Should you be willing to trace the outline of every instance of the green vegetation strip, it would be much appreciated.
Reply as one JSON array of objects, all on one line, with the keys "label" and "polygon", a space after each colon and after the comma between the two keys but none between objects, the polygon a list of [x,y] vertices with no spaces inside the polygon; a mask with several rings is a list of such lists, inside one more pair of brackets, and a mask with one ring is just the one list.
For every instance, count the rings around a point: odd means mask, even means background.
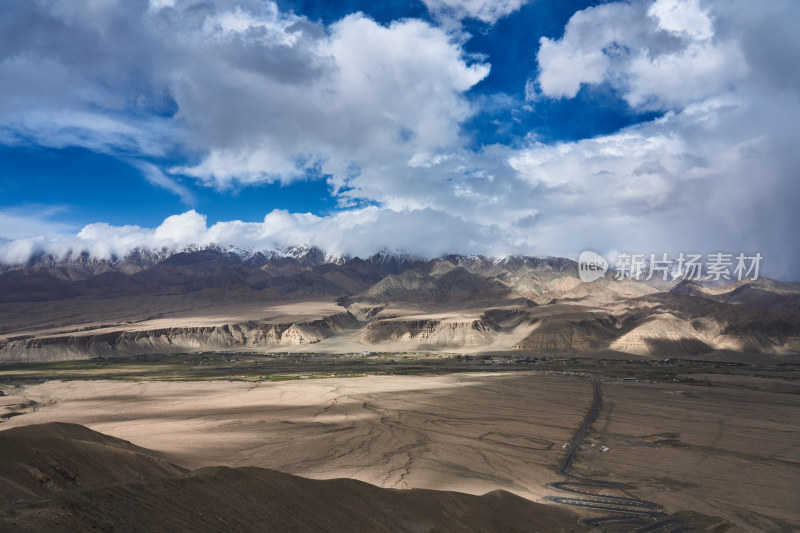
[{"label": "green vegetation strip", "polygon": [[[291,354],[275,355],[208,352],[204,353],[151,355],[38,363],[18,363],[0,364],[0,386],[28,385],[50,380],[198,381],[225,380],[256,382],[330,378],[388,374],[397,375],[415,375],[478,371],[487,372],[534,370],[561,375],[588,375],[610,379],[656,382],[681,382],[692,385],[715,386],[706,376],[711,374],[765,377],[791,381],[800,381],[800,365],[759,366],[703,361],[665,360],[603,360],[555,357],[472,356],[460,355],[382,353],[335,355]],[[705,375],[693,380],[692,374]]]}]

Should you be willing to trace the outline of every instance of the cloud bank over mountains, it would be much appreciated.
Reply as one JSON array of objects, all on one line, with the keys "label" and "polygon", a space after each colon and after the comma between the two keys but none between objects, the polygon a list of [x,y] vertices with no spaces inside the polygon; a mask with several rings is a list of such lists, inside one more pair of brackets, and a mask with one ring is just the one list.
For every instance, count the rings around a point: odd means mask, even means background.
[{"label": "cloud bank over mountains", "polygon": [[[13,230],[25,224],[8,224],[0,233],[0,262],[21,262],[32,253],[89,252],[102,258],[134,247],[175,248],[207,243],[262,248],[308,243],[338,254],[363,255],[387,248],[422,255],[460,252],[496,255],[515,253],[575,256],[582,250],[664,252],[695,251],[762,252],[774,275],[800,279],[800,244],[788,232],[800,222],[796,125],[800,117],[800,70],[795,65],[800,49],[800,5],[790,0],[768,2],[673,0],[612,2],[575,12],[558,38],[543,37],[522,69],[535,71],[513,105],[533,107],[547,100],[569,100],[594,87],[615,92],[632,110],[655,112],[658,117],[606,135],[547,143],[533,131],[516,143],[476,146],[468,122],[484,110],[471,91],[490,75],[492,58],[467,53],[468,33],[451,21],[472,18],[490,25],[522,8],[524,1],[426,0],[433,20],[403,19],[383,25],[358,12],[327,25],[261,1],[121,1],[12,2],[0,19],[0,143],[12,146],[80,147],[132,160],[148,182],[175,194],[191,209],[194,186],[237,192],[261,184],[325,178],[339,208],[328,216],[273,210],[261,222],[228,221],[209,225],[203,215],[191,210],[169,217],[159,227],[112,226],[99,221],[72,233],[40,216],[41,235]],[[0,220],[22,221],[19,209],[2,208]]]},{"label": "cloud bank over mountains", "polygon": [[484,253],[495,256],[503,256],[524,250],[508,247],[501,229],[470,226],[466,221],[429,209],[401,212],[371,207],[344,211],[332,216],[322,217],[307,213],[291,213],[285,210],[275,210],[266,215],[263,222],[227,221],[209,225],[205,216],[193,210],[169,217],[155,229],[136,226],[114,226],[104,223],[96,223],[85,226],[75,236],[61,236],[48,240],[40,238],[24,238],[0,243],[0,261],[13,264],[23,262],[33,255],[49,253],[61,258],[82,250],[97,258],[122,258],[132,249],[182,250],[188,247],[229,246],[254,250],[281,250],[302,244],[317,247],[335,256],[369,256],[379,251],[408,252],[424,257],[438,257],[456,248],[468,253]]}]

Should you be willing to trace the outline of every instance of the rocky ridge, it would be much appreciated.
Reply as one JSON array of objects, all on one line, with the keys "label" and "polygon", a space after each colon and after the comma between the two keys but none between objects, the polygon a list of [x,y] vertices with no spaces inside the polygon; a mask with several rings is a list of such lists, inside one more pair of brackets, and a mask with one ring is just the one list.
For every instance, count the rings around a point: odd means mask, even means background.
[{"label": "rocky ridge", "polygon": [[[547,355],[619,353],[644,357],[705,357],[721,351],[790,357],[800,353],[800,286],[763,279],[710,287],[687,281],[677,282],[663,290],[632,280],[617,280],[611,272],[589,284],[579,280],[576,263],[567,259],[514,256],[502,258],[450,255],[431,260],[383,253],[365,259],[336,257],[315,248],[296,248],[279,252],[259,252],[211,247],[177,253],[137,251],[122,259],[99,261],[83,256],[58,260],[44,256],[26,265],[6,266],[0,275],[0,361],[38,361],[107,356],[223,350],[271,351],[293,349],[339,352],[379,349],[385,351],[487,351]],[[271,311],[287,305],[306,311],[289,315]],[[312,312],[321,303],[325,311]]]}]

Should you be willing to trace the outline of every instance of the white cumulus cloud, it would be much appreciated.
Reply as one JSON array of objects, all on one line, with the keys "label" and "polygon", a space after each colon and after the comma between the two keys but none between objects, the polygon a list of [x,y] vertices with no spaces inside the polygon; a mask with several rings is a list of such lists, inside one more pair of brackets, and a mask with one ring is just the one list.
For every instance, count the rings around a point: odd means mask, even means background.
[{"label": "white cumulus cloud", "polygon": [[537,80],[542,94],[549,97],[574,97],[582,85],[594,85],[607,82],[617,89],[632,107],[651,109],[679,109],[694,101],[719,94],[741,82],[748,73],[747,63],[736,35],[718,36],[713,31],[714,16],[696,0],[656,0],[655,2],[611,3],[580,11],[571,17],[560,40],[542,37],[537,58],[540,70]]},{"label": "white cumulus cloud", "polygon": [[408,19],[382,25],[361,14],[349,15],[327,27],[295,14],[281,11],[273,1],[197,2],[186,0],[144,2],[78,0],[66,3],[11,2],[0,27],[5,34],[0,44],[0,142],[7,144],[33,143],[51,147],[81,146],[96,151],[137,156],[181,158],[189,161],[169,169],[221,189],[261,182],[289,182],[304,176],[308,168],[334,174],[341,183],[359,166],[424,159],[460,147],[459,125],[474,112],[463,93],[488,75],[489,64],[468,60],[456,35],[426,21]]},{"label": "white cumulus cloud", "polygon": [[459,21],[466,18],[476,19],[486,23],[492,24],[518,10],[532,0],[423,0],[429,11],[439,17],[449,20]]}]

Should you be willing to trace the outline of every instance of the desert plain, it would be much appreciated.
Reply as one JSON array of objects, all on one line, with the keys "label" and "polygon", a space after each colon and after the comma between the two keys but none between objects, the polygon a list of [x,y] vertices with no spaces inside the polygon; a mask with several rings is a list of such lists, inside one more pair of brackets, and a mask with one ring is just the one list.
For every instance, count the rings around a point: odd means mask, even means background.
[{"label": "desert plain", "polygon": [[[168,462],[191,470],[213,466],[265,468],[316,479],[350,478],[383,488],[450,491],[478,495],[501,489],[531,501],[567,509],[549,500],[564,494],[548,485],[563,479],[556,469],[592,404],[592,377],[551,371],[534,370],[407,375],[371,375],[265,382],[229,381],[189,381],[53,380],[34,385],[4,388],[2,430],[57,421],[74,423],[146,448]],[[800,389],[793,381],[708,374],[696,383],[634,382],[615,377],[598,378],[603,397],[598,416],[578,449],[572,474],[629,484],[625,489],[605,492],[658,503],[665,513],[675,513],[698,531],[793,531],[800,523],[796,488],[800,473],[800,429],[795,422],[800,416]],[[571,506],[576,518],[571,530],[590,530],[578,524],[577,519],[610,514]],[[607,531],[626,531],[626,526],[607,525]]]}]

